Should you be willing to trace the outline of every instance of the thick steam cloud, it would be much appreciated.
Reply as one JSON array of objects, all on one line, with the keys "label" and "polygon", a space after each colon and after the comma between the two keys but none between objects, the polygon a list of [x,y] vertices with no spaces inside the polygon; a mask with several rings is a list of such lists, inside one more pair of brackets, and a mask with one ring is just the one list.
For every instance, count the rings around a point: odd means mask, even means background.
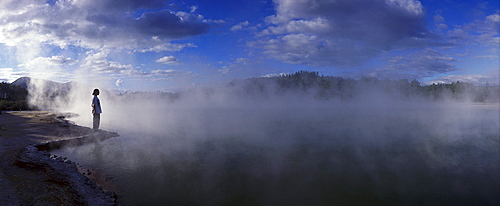
[{"label": "thick steam cloud", "polygon": [[[120,183],[124,193],[122,201],[128,204],[150,203],[213,204],[255,202],[265,204],[311,203],[316,204],[372,204],[376,203],[409,204],[418,200],[426,203],[478,203],[491,204],[497,201],[498,182],[494,177],[499,168],[499,106],[492,101],[493,92],[483,97],[488,100],[479,101],[476,88],[463,86],[461,92],[433,87],[422,87],[416,82],[389,81],[372,79],[354,80],[335,78],[328,80],[310,73],[304,73],[276,78],[262,78],[234,81],[229,84],[177,93],[129,93],[119,95],[104,91],[100,96],[103,109],[101,125],[104,129],[118,131],[122,136],[106,142],[79,148],[68,148],[66,152],[80,157],[80,161],[106,168],[124,181]],[[75,101],[72,109],[82,115],[74,121],[83,125],[90,125],[90,99],[88,94],[81,102]]]}]

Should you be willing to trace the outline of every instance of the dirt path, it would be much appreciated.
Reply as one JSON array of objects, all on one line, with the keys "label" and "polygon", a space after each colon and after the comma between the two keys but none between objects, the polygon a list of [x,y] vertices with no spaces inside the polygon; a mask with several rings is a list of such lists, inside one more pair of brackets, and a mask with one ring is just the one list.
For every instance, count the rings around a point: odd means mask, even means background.
[{"label": "dirt path", "polygon": [[53,174],[45,168],[42,169],[38,168],[20,167],[17,162],[20,151],[30,145],[75,138],[87,135],[93,132],[90,128],[83,127],[67,123],[56,118],[55,114],[44,111],[25,111],[21,112],[3,112],[0,116],[0,188],[0,198],[2,204],[13,205],[77,205],[83,202],[76,200],[83,199],[74,193],[74,186],[67,181],[54,181]]}]

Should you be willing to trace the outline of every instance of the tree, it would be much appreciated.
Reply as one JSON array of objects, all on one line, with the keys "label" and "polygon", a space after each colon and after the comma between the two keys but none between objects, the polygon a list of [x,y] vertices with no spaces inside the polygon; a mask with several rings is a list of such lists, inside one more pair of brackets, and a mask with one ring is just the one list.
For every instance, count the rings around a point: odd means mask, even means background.
[{"label": "tree", "polygon": [[24,88],[21,87],[17,85],[13,85],[8,83],[4,82],[0,83],[0,110],[25,110],[29,109],[29,108],[26,101],[28,95],[28,91]]}]

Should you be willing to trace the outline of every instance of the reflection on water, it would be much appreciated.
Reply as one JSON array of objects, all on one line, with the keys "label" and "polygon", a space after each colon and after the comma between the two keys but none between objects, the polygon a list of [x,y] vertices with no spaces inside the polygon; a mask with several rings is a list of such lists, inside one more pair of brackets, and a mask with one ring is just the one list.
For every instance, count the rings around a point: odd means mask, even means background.
[{"label": "reflection on water", "polygon": [[133,131],[121,130],[120,137],[93,144],[75,148],[65,148],[51,153],[66,156],[82,164],[102,170],[115,179],[122,192],[119,198],[120,203],[126,205],[301,205],[406,205],[439,204],[492,205],[499,202],[500,183],[497,174],[500,168],[499,161],[500,136],[497,108],[451,108],[447,107],[407,108],[400,109],[355,111],[318,109],[274,112],[282,115],[261,116],[252,110],[233,110],[223,117],[236,116],[236,120],[229,120],[219,117],[220,111],[212,109],[204,112],[203,123],[177,123],[175,128],[165,124],[162,132]]}]

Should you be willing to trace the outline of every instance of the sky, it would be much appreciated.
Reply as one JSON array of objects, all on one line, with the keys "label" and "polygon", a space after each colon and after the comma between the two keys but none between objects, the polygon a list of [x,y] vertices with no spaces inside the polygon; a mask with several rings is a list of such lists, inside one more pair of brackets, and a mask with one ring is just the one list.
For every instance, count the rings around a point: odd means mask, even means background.
[{"label": "sky", "polygon": [[374,77],[382,79],[415,79],[424,84],[457,82],[470,82],[476,85],[499,85],[500,49],[500,8],[498,0],[279,0],[251,0],[243,1],[221,0],[1,0],[0,5],[0,81],[10,82],[24,76],[61,82],[75,81],[115,90],[138,91],[176,91],[188,88],[252,77],[262,77],[293,73],[300,70],[317,71],[322,75],[340,76],[348,78]]}]

